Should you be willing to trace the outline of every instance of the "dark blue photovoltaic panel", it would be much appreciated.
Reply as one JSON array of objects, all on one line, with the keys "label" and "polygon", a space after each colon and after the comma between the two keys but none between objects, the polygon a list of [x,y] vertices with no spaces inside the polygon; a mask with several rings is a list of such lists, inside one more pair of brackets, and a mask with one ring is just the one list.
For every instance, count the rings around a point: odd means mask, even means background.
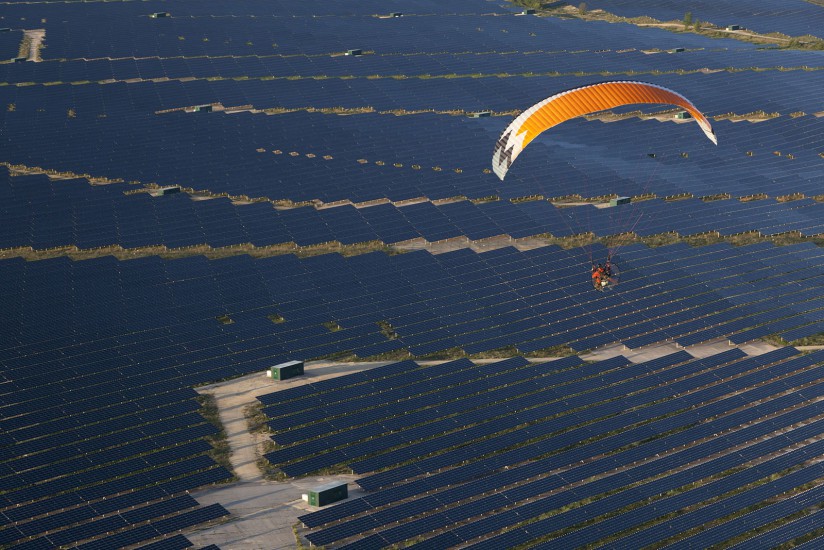
[{"label": "dark blue photovoltaic panel", "polygon": [[730,547],[736,550],[743,550],[744,548],[765,547],[774,547],[805,535],[814,531],[820,527],[821,521],[820,511],[813,511],[800,518],[762,533],[746,540],[734,546]]},{"label": "dark blue photovoltaic panel", "polygon": [[678,542],[675,547],[685,548],[698,546],[707,547],[719,541],[723,541],[745,532],[761,527],[808,508],[819,505],[824,499],[824,488],[818,488],[808,490],[780,502],[771,504],[754,512],[719,525],[705,530],[698,534]]},{"label": "dark blue photovoltaic panel", "polygon": [[[379,532],[388,540],[422,535],[461,519],[483,516],[511,502],[532,498],[568,483],[612,471],[623,464],[644,464],[623,474],[612,475],[579,488],[518,507],[518,516],[510,518],[508,525],[578,500],[665,472],[707,456],[718,456],[711,462],[655,481],[655,494],[729,468],[780,447],[793,444],[783,436],[762,437],[807,418],[823,409],[810,399],[824,391],[824,385],[818,383],[816,391],[807,395],[791,394],[765,401],[768,396],[782,395],[788,387],[796,387],[820,378],[823,355],[800,356],[790,347],[750,358],[734,352],[676,365],[662,371],[650,364],[650,375],[658,381],[665,371],[674,378],[688,376],[681,382],[667,384],[664,402],[638,409],[647,418],[660,420],[626,429],[634,422],[619,418],[586,425],[586,435],[572,438],[573,447],[559,455],[504,470],[503,454],[489,459],[470,458],[482,466],[482,479],[472,481],[471,465],[463,466],[469,477],[449,480],[449,470],[387,488],[385,501],[380,492],[326,511],[301,517],[308,526],[317,526],[381,505],[360,519],[343,522],[308,536],[317,544],[327,544],[378,525],[393,525],[400,518],[411,517],[433,506],[449,508],[423,522],[412,521]],[[739,485],[744,477],[752,481],[782,470],[819,452],[820,443],[778,456],[755,470],[747,469],[686,495],[703,501],[716,490],[719,495]],[[553,516],[553,522],[532,524],[536,528],[551,527],[546,534],[644,498],[643,489],[621,492],[575,511]],[[574,442],[595,437],[592,450],[581,448],[583,458],[621,447],[625,451],[596,463],[580,465],[564,473],[562,479],[534,478],[535,474],[551,471],[565,464],[578,464]],[[820,474],[816,467],[771,484],[761,492],[781,491],[780,487],[794,487]],[[681,447],[679,441],[703,440],[699,433],[709,434],[732,429],[724,438],[708,438],[702,445]],[[800,442],[824,428],[819,421],[792,435]],[[635,390],[627,389],[618,409],[636,410]],[[531,479],[502,494],[511,500],[497,501],[503,495],[490,494],[490,488],[507,486],[524,479]],[[491,539],[478,547],[497,548],[520,530]],[[735,448],[741,441],[759,441],[745,451],[726,454],[722,450]],[[520,463],[529,455],[523,446],[511,452],[513,463]],[[689,505],[685,497],[670,497],[673,510]],[[774,420],[752,424],[746,418],[766,417],[783,410]],[[679,425],[682,429],[661,439],[649,438],[659,430],[669,433]],[[610,533],[598,527],[590,528],[594,541]],[[632,377],[632,365],[614,370],[614,374]],[[733,413],[741,404],[759,401],[763,404]],[[626,526],[626,519],[609,520],[619,531]],[[656,390],[636,394],[656,402]],[[404,510],[381,506],[404,500]],[[409,501],[403,499],[425,493],[438,495]],[[661,503],[644,508],[661,515]],[[586,421],[585,409],[576,414],[577,422]],[[552,429],[564,429],[558,418],[552,420]],[[625,446],[632,441],[647,440],[639,446]],[[598,430],[616,435],[597,438]],[[708,424],[693,421],[707,418],[717,418]],[[647,463],[644,457],[657,456],[667,455]],[[795,410],[791,403],[808,403]],[[537,453],[546,453],[550,448],[543,445]],[[672,417],[665,411],[683,411]],[[704,387],[693,393],[687,387]],[[740,373],[737,378],[729,379],[730,373]],[[816,364],[816,372],[805,370]],[[602,383],[610,382],[605,372]],[[686,402],[697,408],[683,407]],[[485,443],[486,450],[495,448]],[[782,379],[787,372],[795,373]]]},{"label": "dark blue photovoltaic panel", "polygon": [[[0,172],[0,282],[3,286],[0,360],[0,545],[177,548],[191,545],[173,532],[224,515],[220,507],[198,508],[185,493],[232,477],[206,455],[216,428],[203,418],[191,387],[261,371],[284,361],[350,356],[377,360],[434,354],[544,355],[660,345],[742,344],[773,335],[799,345],[823,332],[822,249],[810,241],[824,232],[820,177],[824,147],[821,52],[784,46],[777,34],[766,47],[740,40],[573,18],[521,16],[518,6],[481,0],[199,2],[152,2],[6,3],[0,33],[0,115],[4,135]],[[820,454],[820,438],[821,356],[785,348],[765,354],[682,352],[635,365],[622,357],[582,364],[580,358],[475,364],[467,359],[424,368],[410,360],[330,380],[291,385],[262,398],[282,447],[270,456],[290,474],[342,463],[361,473],[366,497],[305,516],[311,539],[360,548],[412,543],[433,549],[476,542],[497,549],[546,538],[549,545],[600,545],[631,525],[673,517],[638,534],[638,547],[800,487]],[[679,91],[712,119],[719,145],[709,143],[690,120],[673,123],[665,105],[620,106],[609,125],[593,117],[572,119],[535,138],[502,182],[490,170],[491,151],[514,114],[563,89],[632,76]],[[820,35],[820,8],[802,0],[721,1],[691,8],[696,21],[791,36]],[[791,517],[820,497],[808,490],[684,539],[703,547]],[[596,0],[589,5],[622,16],[681,21],[685,8],[674,1]],[[593,291],[589,269],[611,255],[621,279],[609,294]],[[813,531],[802,517],[755,536],[771,546]],[[34,23],[46,34],[36,62],[12,62],[28,54],[22,28]],[[773,476],[771,487],[707,505],[707,500]],[[629,204],[600,208],[616,195],[634,198]],[[604,247],[622,233],[635,244]],[[156,188],[173,185],[183,191],[157,197]],[[808,463],[794,478],[776,474]]]}]

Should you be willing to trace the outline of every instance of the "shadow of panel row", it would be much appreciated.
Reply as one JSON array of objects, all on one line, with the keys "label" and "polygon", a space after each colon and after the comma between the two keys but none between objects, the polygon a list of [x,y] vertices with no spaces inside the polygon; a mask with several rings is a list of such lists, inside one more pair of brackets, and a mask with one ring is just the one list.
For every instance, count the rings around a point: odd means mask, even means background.
[{"label": "shadow of panel row", "polygon": [[[565,549],[582,540],[591,545],[606,539],[632,548],[682,538],[679,544],[700,546],[738,539],[762,523],[786,522],[770,534],[778,544],[814,531],[814,522],[794,522],[800,512],[812,510],[824,493],[812,483],[824,471],[814,458],[824,452],[824,443],[817,440],[824,428],[819,400],[824,354],[803,355],[791,347],[749,357],[737,349],[701,358],[682,352],[635,364],[621,357],[587,364],[575,356],[533,365],[520,357],[481,366],[463,360],[438,366],[392,365],[375,370],[370,381],[358,376],[338,378],[339,386],[264,396],[261,401],[303,407],[295,424],[315,408],[326,409],[330,433],[281,448],[277,456],[302,445],[308,454],[295,452],[293,466],[332,455],[367,476],[356,481],[368,490],[367,495],[301,517],[312,543],[337,548],[354,548],[413,542],[416,548],[444,548],[462,544],[480,548],[498,548],[527,543]],[[303,429],[281,416],[277,423],[275,439]],[[733,512],[756,506],[751,522]],[[406,412],[395,410],[400,394],[411,405]],[[463,409],[455,416],[447,403],[462,401]],[[464,392],[454,375],[469,376]],[[397,432],[407,435],[399,447]],[[369,426],[386,426],[372,434]],[[487,383],[479,395],[475,386]],[[429,415],[422,425],[417,418]]]}]

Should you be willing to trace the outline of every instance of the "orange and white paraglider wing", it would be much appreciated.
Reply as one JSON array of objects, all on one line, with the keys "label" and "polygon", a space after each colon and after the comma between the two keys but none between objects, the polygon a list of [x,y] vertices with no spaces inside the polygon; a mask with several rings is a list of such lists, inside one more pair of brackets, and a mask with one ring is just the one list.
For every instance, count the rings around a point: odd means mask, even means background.
[{"label": "orange and white paraglider wing", "polygon": [[546,130],[571,118],[624,105],[639,104],[670,104],[678,106],[689,112],[710,140],[717,144],[716,138],[708,119],[688,100],[678,93],[660,86],[641,82],[625,81],[616,81],[591,85],[570,90],[554,95],[534,105],[519,115],[506,129],[496,144],[492,160],[493,170],[502,181],[512,163],[533,139]]}]

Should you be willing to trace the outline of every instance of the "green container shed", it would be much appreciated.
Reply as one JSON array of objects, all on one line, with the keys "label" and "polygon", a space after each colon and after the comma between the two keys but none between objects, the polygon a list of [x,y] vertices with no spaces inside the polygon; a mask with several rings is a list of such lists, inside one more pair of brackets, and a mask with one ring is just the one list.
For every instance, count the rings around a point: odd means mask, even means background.
[{"label": "green container shed", "polygon": [[157,195],[162,196],[173,194],[182,192],[180,186],[170,186],[166,187],[163,187],[157,190]]},{"label": "green container shed", "polygon": [[274,380],[284,380],[305,374],[304,373],[304,361],[290,361],[288,362],[273,366],[266,374]]},{"label": "green container shed", "polygon": [[610,200],[610,206],[616,206],[630,203],[632,198],[628,197],[617,197]]},{"label": "green container shed", "polygon": [[321,507],[348,498],[348,487],[346,482],[335,482],[317,487],[309,491],[308,496],[308,503],[313,506]]}]

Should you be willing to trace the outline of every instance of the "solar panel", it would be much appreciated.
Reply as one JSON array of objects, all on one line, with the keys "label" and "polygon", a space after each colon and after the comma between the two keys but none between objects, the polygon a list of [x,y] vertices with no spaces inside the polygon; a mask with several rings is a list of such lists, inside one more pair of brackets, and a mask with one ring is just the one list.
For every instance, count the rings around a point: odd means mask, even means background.
[{"label": "solar panel", "polygon": [[[822,234],[820,97],[808,92],[824,85],[817,51],[767,47],[725,38],[569,18],[520,16],[519,8],[475,0],[394,4],[375,0],[293,4],[279,0],[265,7],[223,1],[175,4],[170,17],[151,18],[146,4],[7,4],[0,36],[0,101],[5,140],[0,179],[3,312],[0,322],[0,515],[7,520],[0,542],[95,547],[183,547],[190,542],[172,534],[181,525],[220,516],[176,495],[231,476],[203,455],[216,428],[201,417],[192,386],[256,372],[293,358],[453,355],[576,352],[615,346],[742,344],[774,335],[801,344],[820,335],[822,295],[813,272],[821,266],[821,250],[810,240]],[[769,429],[814,418],[819,355],[804,359],[787,349],[756,360],[729,353],[698,361],[684,352],[638,367],[620,359],[543,371],[544,364],[500,363],[482,367],[464,359],[433,370],[410,361],[262,397],[283,448],[270,455],[293,474],[342,463],[361,473],[368,500],[307,516],[319,541],[328,521],[340,521],[340,545],[445,547],[496,534],[488,545],[550,542],[557,525],[523,520],[595,495],[586,490],[618,491],[563,516],[589,522],[654,492],[631,470],[689,483],[669,470],[698,459],[695,449],[723,453],[746,436],[765,438],[762,452],[780,452],[799,429],[776,435]],[[674,124],[660,106],[616,108],[613,123],[578,117],[536,138],[503,183],[488,171],[491,147],[516,112],[555,92],[605,79],[638,77],[680,91],[712,118],[720,146],[706,143],[688,119]],[[744,7],[724,0],[695,15],[708,22],[798,36],[818,33],[809,3],[754,0]],[[646,243],[681,241],[667,246],[626,245],[613,252],[622,277],[612,293],[595,293],[589,281],[590,265],[608,256],[608,237],[631,232]],[[599,0],[594,6],[623,16],[684,17],[674,2]],[[542,497],[557,480],[536,467],[570,468],[582,476],[606,475],[546,502]],[[37,62],[10,62],[27,44],[16,21],[37,21],[47,34]],[[782,521],[800,509],[763,507],[763,513],[724,523],[743,537],[751,521]],[[798,520],[772,530],[777,545],[807,528]],[[623,473],[605,474],[654,449],[664,455]],[[473,496],[492,478],[517,484],[485,497]],[[350,512],[374,524],[374,535],[347,526]],[[598,520],[584,535],[607,536],[609,524]],[[727,541],[710,529],[694,535],[709,543]],[[630,204],[604,207],[613,196],[634,197]],[[706,436],[716,441],[671,452]],[[388,491],[409,504],[395,508]],[[375,17],[394,9],[404,17]]]}]

